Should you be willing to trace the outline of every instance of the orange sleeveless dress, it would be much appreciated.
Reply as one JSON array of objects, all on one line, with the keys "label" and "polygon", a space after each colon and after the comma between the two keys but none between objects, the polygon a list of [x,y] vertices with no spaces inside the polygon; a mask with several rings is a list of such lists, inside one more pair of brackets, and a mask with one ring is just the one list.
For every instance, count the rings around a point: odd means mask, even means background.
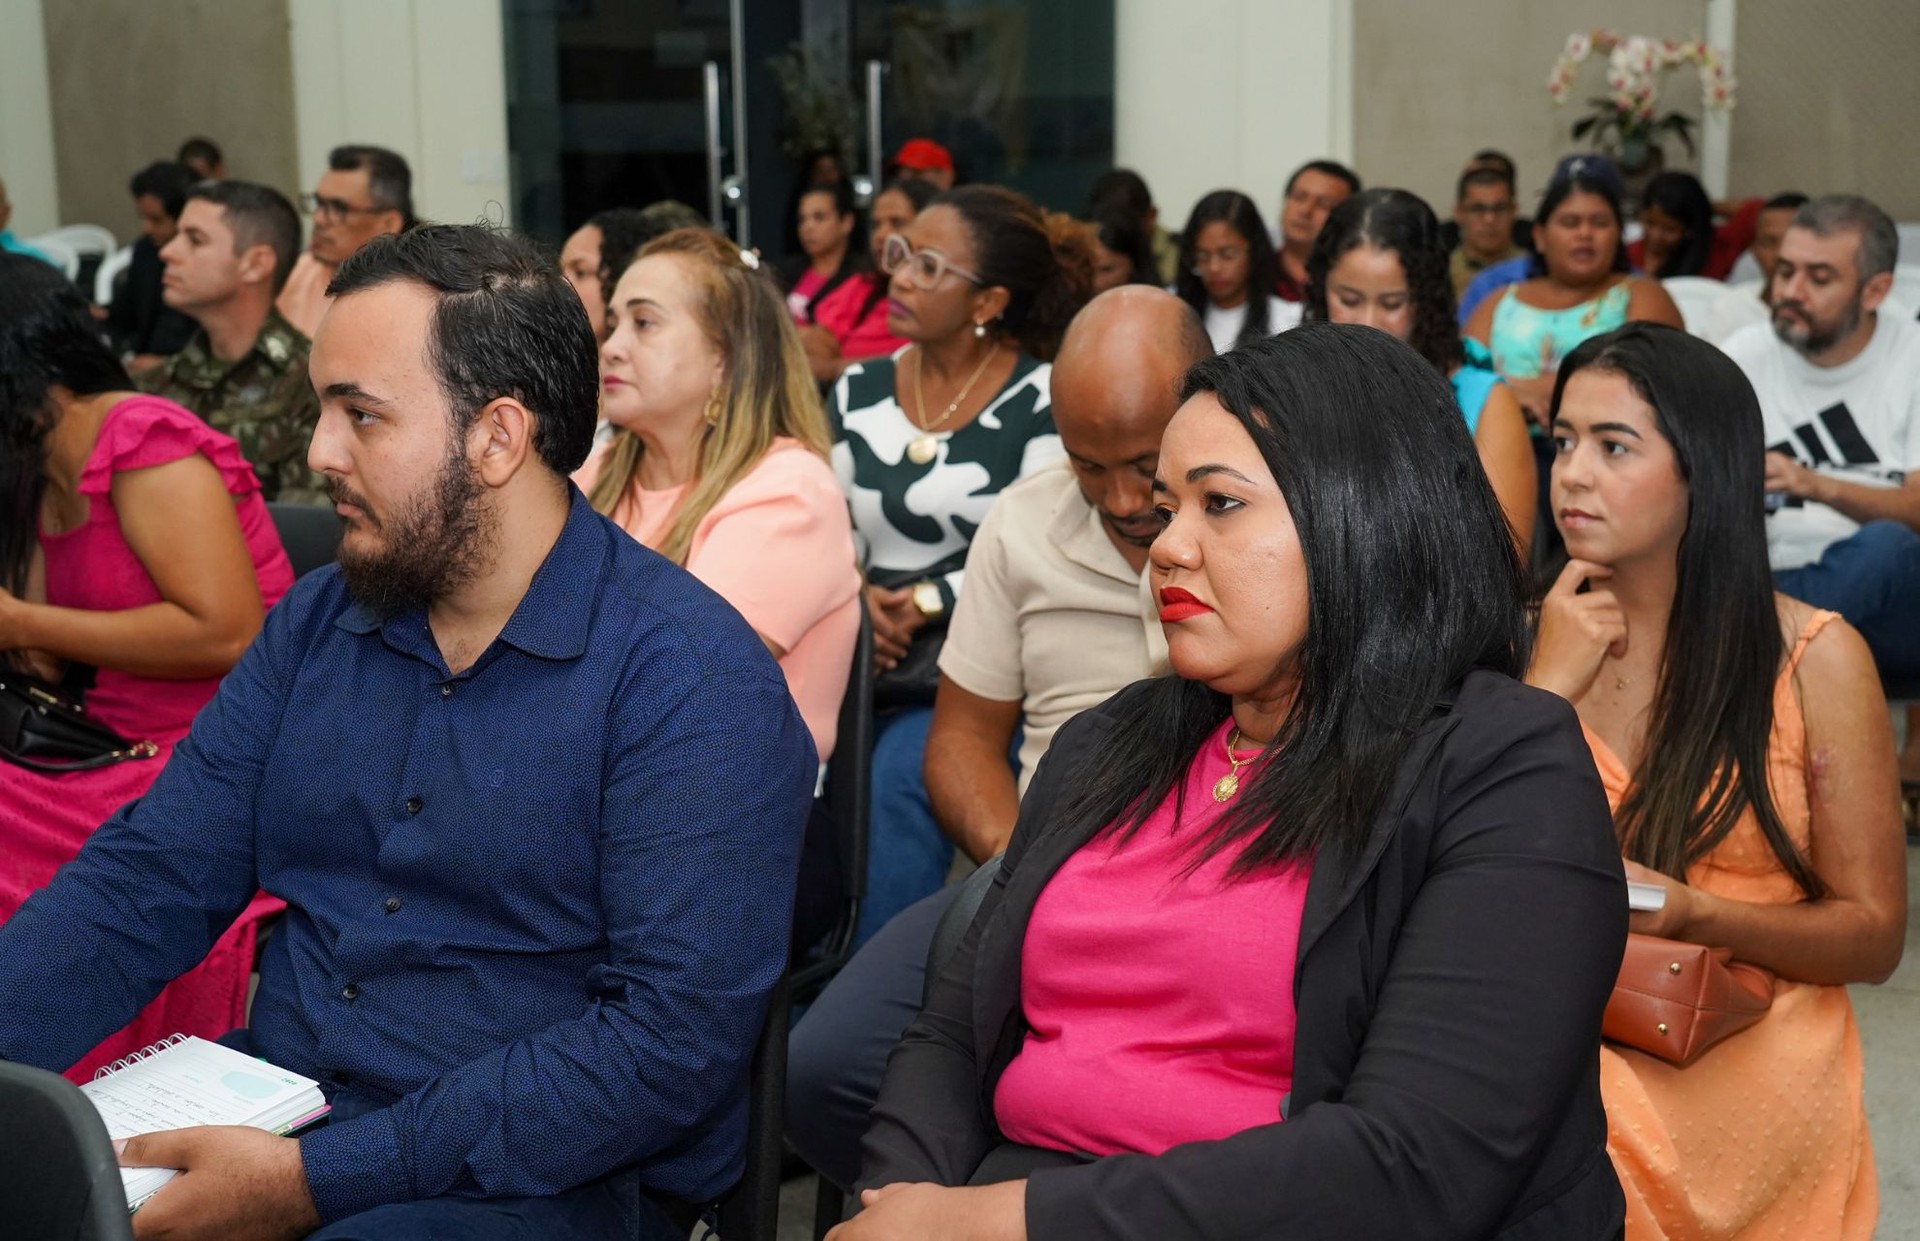
[{"label": "orange sleeveless dress", "polygon": [[[1611,1043],[1601,1049],[1601,1081],[1608,1122],[1608,1148],[1627,1197],[1627,1241],[1788,1241],[1869,1241],[1875,1229],[1880,1201],[1863,1097],[1863,1062],[1857,1026],[1846,988],[1776,980],[1772,1007],[1763,1021],[1723,1042],[1685,1070]],[[1769,760],[1770,790],[1784,827],[1804,851],[1810,827],[1804,721],[1791,678],[1807,643],[1838,614],[1817,612],[1802,630],[1776,683]],[[1686,875],[1689,885],[1727,898],[1780,905],[1802,899],[1750,814]],[[1617,807],[1629,788],[1629,773],[1603,740],[1589,730],[1586,735],[1611,804]]]}]

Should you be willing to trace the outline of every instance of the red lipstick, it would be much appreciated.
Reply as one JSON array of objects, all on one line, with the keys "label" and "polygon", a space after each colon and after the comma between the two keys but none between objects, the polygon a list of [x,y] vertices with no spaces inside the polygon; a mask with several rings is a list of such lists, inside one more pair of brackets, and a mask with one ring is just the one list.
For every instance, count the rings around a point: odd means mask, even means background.
[{"label": "red lipstick", "polygon": [[1169,586],[1161,589],[1159,618],[1162,623],[1175,623],[1215,611],[1211,607],[1183,589]]}]

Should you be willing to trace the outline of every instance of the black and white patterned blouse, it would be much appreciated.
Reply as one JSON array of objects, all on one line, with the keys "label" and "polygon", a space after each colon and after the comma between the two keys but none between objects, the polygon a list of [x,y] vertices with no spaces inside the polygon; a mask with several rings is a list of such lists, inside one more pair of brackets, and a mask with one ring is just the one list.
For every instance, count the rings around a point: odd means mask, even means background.
[{"label": "black and white patterned blouse", "polygon": [[936,433],[936,453],[926,464],[915,464],[908,446],[925,435],[895,400],[895,375],[904,348],[889,357],[850,365],[834,386],[828,410],[835,437],[830,459],[850,506],[856,541],[870,581],[889,588],[928,578],[938,583],[949,610],[957,598],[970,541],[1001,489],[1064,456],[1050,411],[1050,365],[1021,354],[1006,383],[975,420],[950,433]]}]

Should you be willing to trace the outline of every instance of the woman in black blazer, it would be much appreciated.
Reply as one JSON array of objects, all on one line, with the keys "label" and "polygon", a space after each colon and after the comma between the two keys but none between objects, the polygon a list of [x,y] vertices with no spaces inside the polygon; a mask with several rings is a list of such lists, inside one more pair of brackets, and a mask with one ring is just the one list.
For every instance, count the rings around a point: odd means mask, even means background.
[{"label": "woman in black blazer", "polygon": [[[1037,772],[993,891],[890,1062],[866,1144],[861,1211],[832,1240],[966,1238],[1487,1238],[1577,1241],[1618,1236],[1624,1201],[1607,1156],[1597,1077],[1600,1022],[1625,942],[1627,899],[1607,804],[1575,717],[1563,701],[1518,683],[1529,645],[1513,544],[1445,383],[1406,346],[1370,328],[1309,325],[1195,366],[1162,446],[1155,486],[1166,528],[1152,548],[1152,577],[1176,675],[1136,685],[1065,725]],[[1171,976],[1125,991],[1161,942],[1181,944]],[[1120,864],[1165,854],[1176,861],[1127,888]],[[1196,1011],[1227,1022],[1227,1035],[1196,1038]],[[1287,945],[1265,957],[1240,951],[1261,941]],[[1115,953],[1087,948],[1110,925]],[[1180,894],[1180,920],[1153,921]],[[1247,1014],[1273,1014],[1245,1040]],[[1126,1036],[1089,1055],[1116,1025]]]}]

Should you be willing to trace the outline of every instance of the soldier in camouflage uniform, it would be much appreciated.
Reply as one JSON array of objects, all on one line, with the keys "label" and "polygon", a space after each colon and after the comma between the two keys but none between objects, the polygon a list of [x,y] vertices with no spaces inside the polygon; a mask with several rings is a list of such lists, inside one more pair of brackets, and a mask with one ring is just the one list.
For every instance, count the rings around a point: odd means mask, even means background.
[{"label": "soldier in camouflage uniform", "polygon": [[320,410],[306,370],[311,341],[273,309],[273,299],[285,282],[299,249],[299,220],[290,202],[272,188],[241,182],[203,182],[190,189],[175,238],[162,250],[164,300],[196,321],[199,328],[183,350],[138,378],[141,389],[180,403],[235,440],[260,479],[266,499],[287,502],[325,502],[324,483],[306,468],[307,449]]},{"label": "soldier in camouflage uniform", "polygon": [[287,502],[325,503],[323,483],[306,468],[307,449],[320,409],[308,379],[307,362],[311,342],[271,310],[252,348],[235,363],[224,363],[212,355],[206,330],[200,329],[183,350],[140,377],[141,389],[186,406],[218,430],[233,437],[258,476],[266,499]]}]

